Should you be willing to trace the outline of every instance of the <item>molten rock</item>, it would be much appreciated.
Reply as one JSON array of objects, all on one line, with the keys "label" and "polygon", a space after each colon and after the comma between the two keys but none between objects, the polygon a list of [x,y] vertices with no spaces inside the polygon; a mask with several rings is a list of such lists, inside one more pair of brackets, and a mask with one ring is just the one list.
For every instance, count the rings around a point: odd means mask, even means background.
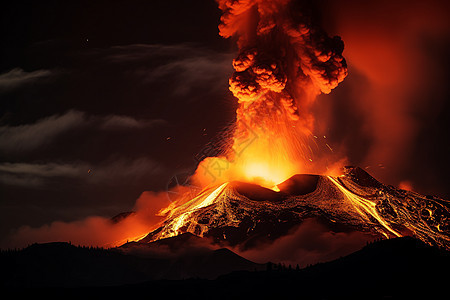
[{"label": "molten rock", "polygon": [[238,245],[243,249],[251,248],[257,242],[274,240],[291,232],[305,220],[313,218],[317,219],[336,232],[346,232],[357,231],[369,234],[375,238],[386,237],[413,236],[429,244],[450,249],[450,241],[449,202],[440,198],[421,195],[417,193],[403,190],[382,184],[358,167],[347,167],[344,175],[337,177],[317,175],[296,175],[278,185],[279,193],[254,184],[238,182],[229,182],[204,190],[191,200],[169,212],[162,226],[147,235],[141,242],[151,242],[189,232],[200,237],[212,238],[216,243],[223,243],[233,246]]}]

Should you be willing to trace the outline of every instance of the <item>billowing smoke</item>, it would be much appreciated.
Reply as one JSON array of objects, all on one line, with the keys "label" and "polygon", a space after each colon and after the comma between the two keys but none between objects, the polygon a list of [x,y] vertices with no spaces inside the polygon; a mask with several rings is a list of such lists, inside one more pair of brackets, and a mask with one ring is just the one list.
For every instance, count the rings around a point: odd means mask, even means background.
[{"label": "billowing smoke", "polygon": [[223,11],[222,22],[219,26],[220,35],[226,38],[236,37],[239,48],[239,55],[232,61],[235,71],[229,81],[230,89],[241,105],[238,113],[245,115],[250,114],[247,119],[258,121],[268,112],[277,113],[286,113],[292,120],[298,120],[299,116],[304,116],[303,111],[307,109],[308,102],[313,100],[320,93],[329,93],[347,76],[347,68],[345,60],[342,55],[344,45],[339,36],[330,37],[318,26],[314,23],[308,13],[307,5],[298,1],[286,0],[264,0],[252,1],[240,0],[236,1],[224,0],[218,0],[219,8]]},{"label": "billowing smoke", "polygon": [[[239,53],[232,63],[235,71],[229,80],[229,88],[239,103],[236,113],[236,126],[230,147],[225,158],[232,164],[225,173],[224,180],[248,180],[268,186],[276,184],[286,179],[293,174],[307,171],[322,172],[316,162],[317,154],[310,140],[312,136],[314,117],[310,110],[317,96],[322,93],[330,93],[347,75],[347,66],[342,54],[344,45],[339,36],[330,37],[311,19],[308,1],[281,0],[260,0],[256,1],[238,0],[218,0],[219,7],[223,12],[219,26],[220,36],[237,39]],[[210,160],[203,165],[218,163]]]},{"label": "billowing smoke", "polygon": [[322,92],[327,94],[340,83],[347,75],[346,62],[342,55],[344,44],[339,37],[329,37],[321,28],[314,24],[309,16],[303,13],[308,9],[298,1],[284,0],[261,0],[257,1],[219,1],[219,7],[223,10],[222,23],[219,27],[221,36],[226,38],[234,36],[238,37],[239,55],[232,61],[235,71],[230,79],[230,89],[240,102],[245,102],[247,106],[241,106],[245,111],[250,105],[265,106],[265,101],[270,102],[268,106],[274,105],[277,110],[283,109],[293,119],[297,120],[307,102],[313,100],[314,96]]}]

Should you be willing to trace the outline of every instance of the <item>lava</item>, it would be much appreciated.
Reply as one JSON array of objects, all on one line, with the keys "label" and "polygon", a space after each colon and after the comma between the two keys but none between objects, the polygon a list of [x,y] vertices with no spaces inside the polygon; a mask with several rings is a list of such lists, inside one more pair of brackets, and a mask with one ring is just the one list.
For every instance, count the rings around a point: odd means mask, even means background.
[{"label": "lava", "polygon": [[202,192],[191,200],[184,204],[170,211],[169,214],[168,219],[172,219],[172,223],[169,231],[163,232],[160,238],[166,238],[178,235],[182,230],[181,228],[186,225],[190,218],[193,213],[198,210],[209,206],[213,204],[224,191],[228,184],[229,183],[224,183],[211,191],[211,189],[208,189]]},{"label": "lava", "polygon": [[416,193],[397,189],[380,183],[359,168],[346,169],[346,174],[338,177],[319,175],[297,175],[278,185],[279,193],[254,184],[233,182],[225,183],[205,190],[192,200],[170,211],[160,227],[147,235],[142,241],[149,242],[189,232],[197,236],[211,238],[218,243],[225,243],[232,246],[237,245],[244,247],[254,239],[264,239],[275,240],[309,219],[314,218],[326,220],[331,232],[360,232],[369,234],[376,238],[388,238],[408,235],[413,236],[429,244],[450,249],[450,202],[437,198],[431,199]]},{"label": "lava", "polygon": [[[387,223],[378,213],[376,207],[376,203],[370,200],[357,195],[349,191],[341,184],[340,184],[338,179],[331,176],[326,176],[340,191],[345,197],[353,206],[364,220],[369,222],[371,220],[367,217],[369,215],[376,219],[380,224],[390,232],[398,237],[402,236],[393,229]],[[388,238],[390,237],[387,234],[384,235]]]}]

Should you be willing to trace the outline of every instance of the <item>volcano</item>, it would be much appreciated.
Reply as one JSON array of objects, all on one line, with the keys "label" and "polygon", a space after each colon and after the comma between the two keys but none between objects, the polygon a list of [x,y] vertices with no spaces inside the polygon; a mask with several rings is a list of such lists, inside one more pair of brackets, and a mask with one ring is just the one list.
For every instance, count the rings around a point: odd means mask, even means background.
[{"label": "volcano", "polygon": [[359,167],[344,167],[344,174],[339,177],[301,174],[296,175],[277,185],[277,189],[268,189],[255,184],[235,181],[204,189],[196,197],[173,209],[167,215],[161,226],[144,237],[140,242],[152,242],[186,233],[191,233],[197,236],[212,239],[214,243],[241,247],[241,249],[250,249],[262,241],[273,241],[291,232],[306,220],[313,218],[324,224],[333,232],[361,232],[375,238],[390,238],[404,236],[413,236],[428,244],[450,249],[449,201],[434,196],[424,196],[414,192],[400,189],[381,183]]},{"label": "volcano", "polygon": [[347,63],[343,55],[344,43],[339,36],[329,36],[312,15],[309,4],[302,1],[218,1],[219,8],[222,12],[219,34],[225,38],[235,37],[239,51],[232,63],[234,71],[229,79],[229,89],[237,103],[235,122],[219,140],[217,147],[220,151],[203,151],[192,179],[204,189],[197,193],[186,193],[159,213],[166,218],[139,241],[149,243],[187,233],[210,240],[214,243],[246,250],[275,241],[284,236],[290,235],[303,224],[311,219],[335,233],[361,233],[375,239],[412,236],[428,244],[450,249],[449,223],[450,203],[443,199],[400,189],[381,183],[359,167],[345,167],[342,175],[337,176],[334,169],[348,159],[339,153],[331,155],[332,149],[328,143],[322,147],[315,133],[318,129],[313,107],[318,95],[331,93],[348,75]]}]

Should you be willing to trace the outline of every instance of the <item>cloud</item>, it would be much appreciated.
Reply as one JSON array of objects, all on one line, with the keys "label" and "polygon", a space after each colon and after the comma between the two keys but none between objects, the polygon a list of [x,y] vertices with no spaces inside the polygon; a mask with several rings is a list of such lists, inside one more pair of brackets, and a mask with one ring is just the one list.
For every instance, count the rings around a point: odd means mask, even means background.
[{"label": "cloud", "polygon": [[55,163],[41,164],[19,163],[2,163],[0,166],[0,182],[8,185],[28,187],[37,187],[45,185],[48,179],[55,178],[78,178],[86,174],[88,169],[87,165],[81,164],[59,164]]},{"label": "cloud", "polygon": [[106,162],[96,166],[91,166],[90,178],[89,178],[88,182],[95,183],[109,184],[113,185],[119,181],[123,184],[132,182],[138,178],[151,175],[155,176],[164,172],[165,168],[159,163],[147,158],[138,158],[132,160],[122,159]]},{"label": "cloud", "polygon": [[130,45],[118,46],[114,46],[107,49],[99,49],[93,50],[102,53],[109,52],[107,56],[104,59],[109,62],[118,63],[125,63],[140,62],[145,59],[149,59],[150,60],[156,56],[161,57],[169,57],[181,55],[191,55],[195,52],[194,48],[187,45],[188,44],[172,45],[150,44],[132,44]]},{"label": "cloud", "polygon": [[119,115],[108,115],[108,116],[100,118],[99,122],[100,124],[99,128],[105,130],[129,129],[135,129],[146,128],[161,125],[168,123],[164,119],[143,120],[138,120],[132,117]]},{"label": "cloud", "polygon": [[101,184],[106,186],[118,183],[131,183],[139,178],[159,174],[164,172],[165,168],[158,163],[146,158],[138,158],[133,160],[122,159],[104,162],[98,165],[85,162],[61,163],[50,162],[46,163],[0,163],[0,183],[16,186],[31,187],[42,187],[49,186],[58,180],[82,180],[88,184]]},{"label": "cloud", "polygon": [[[230,58],[226,55],[222,55],[217,57],[209,56],[188,57],[165,64],[150,71],[144,76],[144,80],[150,82],[166,77],[169,78],[176,78],[173,80],[178,83],[172,91],[175,95],[183,95],[187,94],[194,88],[207,86],[211,89],[221,88],[219,84],[223,79],[230,67]],[[213,82],[218,84],[210,84]]]},{"label": "cloud", "polygon": [[64,176],[67,177],[76,177],[80,174],[79,170],[79,166],[68,164],[57,164],[53,163],[45,164],[39,164],[17,163],[4,163],[0,165],[0,172],[5,172],[13,174],[25,174],[31,176],[54,177]]},{"label": "cloud", "polygon": [[20,68],[15,68],[5,73],[0,74],[0,92],[15,89],[26,84],[32,83],[44,78],[48,78],[50,76],[54,74],[54,72],[49,70],[38,70],[30,72],[27,72]]},{"label": "cloud", "polygon": [[227,80],[232,69],[231,62],[233,54],[229,53],[219,52],[188,44],[170,45],[157,45],[135,44],[134,45],[120,46],[112,47],[108,49],[98,50],[95,54],[101,55],[106,62],[128,66],[125,74],[139,79],[146,84],[163,81],[168,85],[174,87],[169,89],[174,95],[185,95],[196,88],[204,88],[206,85],[210,89],[226,88]]},{"label": "cloud", "polygon": [[117,115],[95,116],[90,116],[83,112],[74,110],[71,110],[61,115],[57,114],[38,120],[34,123],[15,126],[0,126],[0,151],[10,152],[31,151],[50,143],[56,138],[66,133],[71,130],[86,128],[104,130],[124,130],[144,128],[152,128],[150,127],[166,124],[166,121],[159,119],[153,119],[149,120],[145,119],[139,120],[129,116]]},{"label": "cloud", "polygon": [[217,52],[190,44],[163,45],[161,44],[129,44],[131,45],[115,46],[105,49],[96,49],[91,53],[104,55],[106,53],[104,60],[114,63],[140,63],[145,60],[153,61],[155,57],[162,59],[164,63],[168,59],[206,56],[217,54]]},{"label": "cloud", "polygon": [[0,151],[22,151],[33,150],[40,146],[51,142],[54,138],[67,131],[84,125],[86,121],[86,115],[82,112],[72,110],[62,115],[55,115],[41,119],[32,124],[28,124],[15,126],[0,126]]}]

